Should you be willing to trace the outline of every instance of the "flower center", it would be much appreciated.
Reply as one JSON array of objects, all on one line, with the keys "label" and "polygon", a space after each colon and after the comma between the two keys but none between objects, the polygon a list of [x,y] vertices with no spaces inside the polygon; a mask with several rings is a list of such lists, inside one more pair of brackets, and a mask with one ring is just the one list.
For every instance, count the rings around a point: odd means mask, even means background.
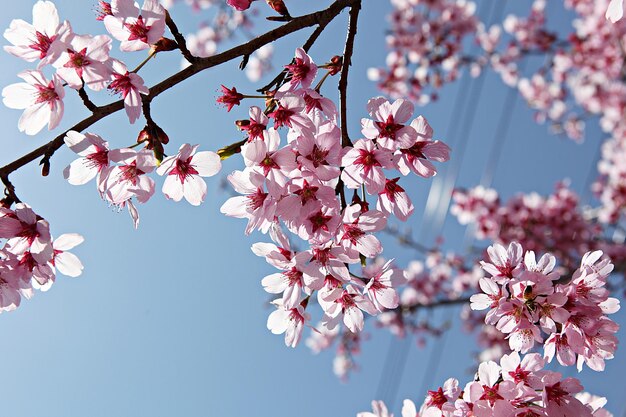
[{"label": "flower center", "polygon": [[198,174],[198,171],[192,166],[191,161],[192,157],[189,157],[184,161],[180,159],[177,159],[175,168],[170,171],[169,175],[177,175],[182,185],[185,182],[186,178]]},{"label": "flower center", "polygon": [[129,30],[130,34],[128,40],[130,41],[135,40],[139,40],[145,43],[148,43],[148,39],[147,37],[148,33],[152,26],[147,26],[144,21],[142,16],[140,15],[135,23],[125,23],[124,26]]}]

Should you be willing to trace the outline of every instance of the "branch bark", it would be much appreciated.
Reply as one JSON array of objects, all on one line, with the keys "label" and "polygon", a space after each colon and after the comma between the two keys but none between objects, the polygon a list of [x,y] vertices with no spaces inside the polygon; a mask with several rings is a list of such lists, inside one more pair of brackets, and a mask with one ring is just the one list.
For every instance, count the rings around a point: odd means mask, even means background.
[{"label": "branch bark", "polygon": [[357,31],[357,27],[359,12],[361,8],[361,0],[358,0],[351,6],[350,11],[347,37],[344,49],[342,66],[340,78],[338,86],[340,97],[340,116],[342,139],[342,146],[344,147],[353,145],[349,137],[347,123],[347,91],[349,67],[351,64],[354,47],[354,41]]}]

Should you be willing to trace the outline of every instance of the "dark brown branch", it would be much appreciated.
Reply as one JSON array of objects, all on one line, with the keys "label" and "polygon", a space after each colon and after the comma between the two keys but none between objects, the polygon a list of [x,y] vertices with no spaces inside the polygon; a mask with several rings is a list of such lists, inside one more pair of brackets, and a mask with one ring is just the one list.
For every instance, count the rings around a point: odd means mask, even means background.
[{"label": "dark brown branch", "polygon": [[189,50],[186,44],[186,41],[184,37],[180,32],[177,26],[171,17],[168,11],[166,11],[166,23],[170,31],[174,37],[179,48],[182,54],[186,60],[190,63],[194,63],[197,59]]},{"label": "dark brown branch", "polygon": [[359,0],[352,5],[350,9],[348,31],[344,49],[341,74],[338,87],[340,96],[340,117],[342,140],[342,146],[346,147],[352,145],[348,132],[347,119],[347,91],[349,67],[351,64],[354,46],[354,41],[357,31],[357,27],[358,17],[361,6],[361,1]]},{"label": "dark brown branch", "polygon": [[0,201],[0,207],[5,206],[10,207],[14,203],[19,203],[21,202],[15,193],[15,189],[12,183],[9,181],[8,176],[0,176],[1,181],[5,184],[5,198]]},{"label": "dark brown branch", "polygon": [[419,310],[430,309],[434,309],[434,308],[450,306],[466,304],[470,302],[470,298],[468,296],[463,298],[451,299],[443,299],[435,301],[429,304],[418,304],[414,306],[402,308],[402,312],[406,314],[410,314],[414,313]]},{"label": "dark brown branch", "polygon": [[[243,44],[239,45],[221,53],[207,58],[197,58],[193,64],[152,87],[148,96],[144,96],[142,100],[151,100],[165,91],[196,74],[202,71],[251,53],[265,45],[307,27],[318,25],[326,25],[331,21],[344,9],[360,2],[360,0],[337,0],[326,9],[313,13],[295,18],[287,23]],[[71,130],[82,131],[104,118],[124,108],[122,99],[104,106],[96,107],[92,115],[81,121],[59,135],[51,141],[28,153],[8,164],[0,168],[0,180],[8,187],[10,183],[8,179],[9,174],[40,157],[50,158],[63,144],[66,133]]]},{"label": "dark brown branch", "polygon": [[[326,27],[330,21],[322,24],[319,24],[309,37],[305,43],[304,43],[302,48],[308,53],[310,49],[314,44]],[[266,85],[257,90],[257,92],[264,92],[268,91],[275,86],[283,83],[287,74],[287,69],[284,69],[271,81]],[[292,65],[294,62],[292,59]]]},{"label": "dark brown branch", "polygon": [[154,123],[154,122],[151,116],[151,100],[143,100],[142,105],[142,110],[144,117],[149,125]]},{"label": "dark brown branch", "polygon": [[90,99],[83,85],[78,91],[78,93],[84,104],[86,108],[92,112],[96,112],[94,111],[98,108],[97,107]]}]

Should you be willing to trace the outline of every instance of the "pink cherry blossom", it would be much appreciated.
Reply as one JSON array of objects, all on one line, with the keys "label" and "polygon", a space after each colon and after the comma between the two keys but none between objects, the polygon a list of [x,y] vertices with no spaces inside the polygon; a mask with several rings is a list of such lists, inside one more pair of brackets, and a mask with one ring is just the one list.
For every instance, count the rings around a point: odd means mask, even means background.
[{"label": "pink cherry blossom", "polygon": [[39,1],[32,7],[33,23],[30,24],[20,19],[12,20],[9,28],[5,30],[4,36],[13,46],[3,46],[6,52],[30,62],[40,59],[39,68],[56,60],[63,48],[64,43],[72,34],[71,28],[67,20],[60,24],[58,13],[54,4],[50,1]]},{"label": "pink cherry blossom", "polygon": [[258,138],[263,138],[263,134],[269,122],[268,118],[260,108],[256,106],[252,106],[249,110],[250,119],[244,123],[239,125],[240,129],[248,132],[248,140],[251,141]]},{"label": "pink cherry blossom", "polygon": [[522,258],[522,248],[520,244],[515,242],[509,244],[508,249],[505,249],[502,245],[496,244],[489,247],[487,251],[490,257],[491,263],[481,261],[481,266],[498,282],[516,277],[521,273],[521,269],[520,265]]},{"label": "pink cherry blossom", "polygon": [[282,305],[281,300],[276,300],[272,303],[278,308],[270,314],[267,321],[267,328],[274,334],[280,334],[285,333],[285,344],[290,347],[296,347],[301,337],[305,322],[308,320],[308,316],[304,311],[303,307],[299,305],[293,308],[287,308]]},{"label": "pink cherry blossom", "polygon": [[317,74],[317,67],[309,55],[301,48],[297,48],[295,51],[295,56],[292,63],[285,66],[290,77],[288,82],[281,87],[281,91],[288,91],[293,90],[299,87],[305,89],[310,87]]},{"label": "pink cherry blossom", "polygon": [[145,86],[142,78],[137,73],[130,73],[124,64],[117,60],[112,60],[112,80],[107,88],[116,93],[121,94],[124,100],[124,106],[131,125],[140,117],[142,109],[142,103],[141,94],[148,95],[150,90]]},{"label": "pink cherry blossom", "polygon": [[338,127],[333,122],[326,122],[318,127],[316,134],[305,134],[299,137],[296,141],[296,145],[298,152],[297,161],[304,176],[312,175],[323,181],[329,181],[339,176],[340,171],[339,167],[341,158],[340,132]]},{"label": "pink cherry blossom", "polygon": [[359,139],[345,154],[342,159],[342,165],[344,168],[341,177],[347,187],[357,189],[364,183],[368,194],[376,195],[383,191],[386,183],[385,175],[382,169],[388,169],[392,167],[392,155],[390,151],[385,149],[378,149],[371,139]]},{"label": "pink cherry blossom", "polygon": [[107,178],[105,188],[106,189],[105,198],[113,204],[120,204],[135,197],[138,202],[143,203],[149,200],[154,193],[155,189],[155,183],[147,174],[153,171],[156,167],[156,160],[152,151],[144,149],[138,152],[132,149],[126,148],[109,151],[109,161],[120,164],[112,167]]},{"label": "pink cherry blossom", "polygon": [[166,175],[162,190],[167,198],[178,202],[184,197],[189,203],[196,206],[202,204],[207,192],[206,182],[200,177],[209,177],[217,174],[221,168],[221,163],[220,158],[216,153],[209,151],[204,151],[196,153],[198,145],[183,144],[179,149],[178,154],[164,159],[161,164],[157,169],[157,173],[162,176]]},{"label": "pink cherry blossom", "polygon": [[276,104],[276,109],[267,115],[274,120],[274,128],[277,129],[283,126],[293,129],[299,133],[311,132],[315,130],[311,119],[302,114],[306,106],[304,99],[297,95],[290,93],[286,93],[275,96],[279,99]]},{"label": "pink cherry blossom", "polygon": [[380,211],[374,210],[361,212],[361,206],[357,204],[346,207],[344,211],[342,229],[339,235],[340,242],[346,249],[353,249],[367,257],[374,257],[382,252],[382,246],[379,240],[371,233],[383,229],[386,224],[386,218]]},{"label": "pink cherry blossom", "polygon": [[430,161],[444,162],[449,160],[450,148],[444,143],[437,140],[433,141],[432,136],[433,132],[431,127],[423,116],[420,116],[411,122],[410,126],[417,132],[417,141],[411,146],[407,148],[402,148],[398,150],[399,156],[396,163],[399,170],[403,175],[407,175],[411,171],[423,177],[427,178],[435,175],[437,171],[433,164]]},{"label": "pink cherry blossom", "polygon": [[12,311],[19,307],[21,302],[20,281],[11,274],[8,274],[4,268],[0,266],[0,313]]},{"label": "pink cherry blossom", "polygon": [[322,308],[324,309],[325,315],[322,321],[325,328],[332,330],[342,321],[352,333],[357,333],[363,331],[364,321],[363,310],[372,315],[377,314],[377,311],[369,299],[360,294],[356,288],[352,285],[348,285],[339,298],[331,302],[326,302],[322,303]]},{"label": "pink cherry blossom", "polygon": [[247,143],[242,148],[242,153],[246,166],[263,174],[266,179],[267,190],[274,196],[279,197],[283,192],[289,175],[296,167],[296,162],[294,153],[288,147],[280,148],[280,136],[276,130],[263,131],[263,140],[259,140]]},{"label": "pink cherry blossom", "polygon": [[377,209],[388,215],[393,213],[399,220],[406,221],[411,216],[414,210],[413,204],[404,189],[397,184],[400,178],[390,179],[392,180],[387,179],[385,185],[384,189],[379,195],[377,202]]},{"label": "pink cherry blossom", "polygon": [[80,276],[83,270],[83,265],[76,255],[68,251],[72,249],[83,242],[84,238],[80,235],[75,233],[71,233],[67,234],[63,234],[58,237],[52,242],[53,250],[53,258],[51,262],[53,266],[66,276],[75,277]]},{"label": "pink cherry blossom", "polygon": [[48,222],[44,219],[40,217],[27,205],[23,203],[17,203],[14,211],[7,213],[0,218],[0,230],[2,233],[0,236],[7,239],[6,247],[9,252],[14,255],[21,255],[28,252],[37,263],[44,264],[51,260],[53,255],[53,247]]},{"label": "pink cherry blossom", "polygon": [[384,97],[378,97],[369,100],[367,105],[369,113],[374,120],[368,119],[362,119],[362,132],[365,137],[369,139],[376,139],[378,145],[386,149],[394,151],[398,148],[406,149],[414,145],[417,138],[417,133],[413,127],[404,125],[412,115],[414,110],[413,104],[410,101],[399,99],[390,104]]},{"label": "pink cherry blossom", "polygon": [[64,109],[63,101],[64,91],[61,80],[57,75],[53,75],[52,81],[48,81],[42,72],[35,70],[26,70],[17,75],[27,82],[12,84],[4,88],[2,92],[3,102],[7,107],[17,109],[25,109],[18,123],[19,130],[29,135],[36,135],[47,123],[49,131],[57,127],[63,117]]},{"label": "pink cherry blossom", "polygon": [[252,170],[235,171],[228,176],[228,180],[236,191],[244,195],[232,197],[225,202],[220,209],[220,212],[228,216],[248,219],[248,224],[245,230],[246,234],[250,234],[254,229],[259,229],[265,232],[269,229],[273,222],[275,214],[277,201],[264,190],[265,177],[262,174]]},{"label": "pink cherry blossom", "polygon": [[65,144],[73,151],[82,157],[75,160],[68,166],[64,169],[64,176],[71,185],[82,185],[97,177],[97,182],[98,190],[103,194],[106,180],[110,171],[110,164],[108,143],[98,135],[90,133],[82,134],[75,131],[69,131],[65,137]]},{"label": "pink cherry blossom", "polygon": [[376,309],[381,312],[387,309],[393,309],[399,306],[399,299],[396,288],[405,282],[401,271],[398,270],[392,266],[393,259],[385,263],[382,267],[372,266],[368,266],[364,271],[364,278],[370,278],[364,289],[364,293],[370,300]]},{"label": "pink cherry blossom", "polygon": [[294,257],[289,264],[286,265],[282,273],[277,273],[266,276],[262,281],[262,285],[267,292],[274,294],[283,294],[282,300],[282,304],[285,308],[290,309],[294,308],[301,302],[302,290],[309,296],[315,290],[319,290],[322,286],[324,282],[324,278],[319,269],[309,267],[307,263],[309,255],[305,252],[301,252]]},{"label": "pink cherry blossom", "polygon": [[165,10],[160,4],[158,0],[145,0],[141,10],[138,7],[133,0],[112,0],[111,5],[111,15],[105,16],[103,21],[106,28],[112,36],[121,42],[120,49],[125,52],[142,50],[148,48],[155,43],[163,36],[165,28]]},{"label": "pink cherry blossom", "polygon": [[72,88],[79,89],[84,85],[96,91],[101,90],[106,87],[111,79],[111,70],[107,64],[111,47],[111,38],[105,35],[92,36],[90,35],[76,35],[71,39],[66,50],[61,53],[59,57],[53,64],[57,70],[57,74]]},{"label": "pink cherry blossom", "polygon": [[287,186],[287,194],[278,202],[277,213],[293,233],[298,233],[302,217],[305,218],[324,207],[339,209],[339,205],[333,188],[325,185],[318,181],[313,179],[310,182],[303,178],[295,178]]}]

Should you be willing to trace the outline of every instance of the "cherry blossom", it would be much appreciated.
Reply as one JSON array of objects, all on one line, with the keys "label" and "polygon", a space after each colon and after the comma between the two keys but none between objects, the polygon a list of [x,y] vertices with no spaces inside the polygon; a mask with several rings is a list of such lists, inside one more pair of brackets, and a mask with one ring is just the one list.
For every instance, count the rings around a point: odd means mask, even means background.
[{"label": "cherry blossom", "polygon": [[254,171],[235,171],[228,176],[228,180],[236,191],[244,195],[229,198],[220,208],[220,212],[228,216],[248,219],[248,224],[245,231],[248,235],[256,228],[266,232],[273,223],[276,208],[276,200],[264,190],[264,185],[265,179],[262,174]]},{"label": "cherry blossom", "polygon": [[53,64],[57,70],[57,74],[72,88],[79,89],[83,86],[83,84],[96,91],[98,91],[106,87],[111,77],[111,71],[107,64],[111,47],[111,40],[108,36],[104,35],[93,36],[89,35],[75,35],[69,44],[67,49],[61,53],[58,59]]},{"label": "cherry blossom", "polygon": [[2,90],[3,102],[9,108],[25,110],[18,122],[18,129],[29,135],[36,135],[47,123],[49,131],[58,126],[63,116],[64,110],[63,100],[64,96],[64,90],[60,78],[55,74],[50,82],[43,73],[37,70],[26,70],[17,75],[26,82],[11,84]]},{"label": "cherry blossom", "polygon": [[141,94],[148,95],[150,90],[145,86],[142,78],[137,73],[130,73],[124,64],[117,60],[112,60],[112,80],[107,88],[116,93],[121,94],[124,100],[124,106],[131,125],[141,116],[142,106]]},{"label": "cherry blossom", "polygon": [[69,251],[84,241],[84,239],[81,235],[74,233],[70,233],[66,234],[62,234],[52,241],[53,251],[53,258],[51,262],[52,264],[58,271],[67,276],[74,277],[81,275],[84,268],[82,263],[77,256]]},{"label": "cherry blossom", "polygon": [[108,32],[116,39],[121,41],[120,50],[125,52],[142,50],[148,48],[159,40],[163,36],[165,28],[165,10],[157,0],[145,0],[141,10],[138,7],[133,0],[111,0],[111,14],[104,17],[103,21]]},{"label": "cherry blossom", "polygon": [[355,143],[353,148],[349,149],[342,158],[342,165],[344,168],[341,177],[347,187],[357,189],[363,184],[369,194],[376,195],[383,191],[386,183],[385,175],[382,169],[388,169],[392,167],[392,152],[386,149],[379,149],[371,139],[360,139]]},{"label": "cherry blossom", "polygon": [[278,308],[268,316],[267,327],[273,334],[280,334],[285,333],[285,344],[290,347],[296,347],[301,337],[305,322],[308,321],[308,315],[304,311],[303,307],[299,305],[293,308],[288,308],[282,305],[281,300],[276,300],[272,303]]},{"label": "cherry blossom", "polygon": [[160,176],[167,175],[162,190],[166,197],[175,201],[180,201],[183,197],[191,204],[196,206],[201,204],[205,197],[207,192],[206,182],[200,177],[209,177],[217,174],[221,168],[220,158],[216,153],[208,151],[197,152],[198,145],[183,144],[179,149],[178,154],[164,159],[156,171]]},{"label": "cherry blossom", "polygon": [[430,177],[435,175],[437,171],[430,161],[444,162],[449,160],[450,148],[444,143],[437,140],[432,140],[433,131],[427,121],[422,115],[411,122],[410,126],[417,132],[417,140],[411,147],[399,149],[400,157],[396,163],[399,170],[403,175],[408,175],[411,171],[423,177]]},{"label": "cherry blossom", "polygon": [[291,79],[281,87],[281,91],[287,91],[296,89],[298,87],[306,89],[310,87],[317,74],[317,67],[308,54],[301,48],[297,48],[295,52],[295,56],[292,63],[286,66],[285,66]]},{"label": "cherry blossom", "polygon": [[521,263],[522,246],[512,242],[506,252],[503,246],[495,244],[488,249],[492,263],[482,262],[483,268],[492,275],[492,279],[484,278],[479,282],[484,295],[476,295],[471,298],[473,309],[490,309],[486,319],[487,324],[495,324],[498,330],[508,335],[509,345],[512,350],[526,353],[533,347],[535,342],[543,343],[541,331],[548,334],[544,344],[544,356],[549,362],[556,357],[560,364],[566,366],[577,364],[580,370],[584,364],[595,370],[603,370],[605,359],[611,359],[618,343],[614,335],[619,327],[606,316],[619,310],[619,301],[611,298],[605,288],[607,275],[613,270],[609,260],[604,260],[593,266],[602,256],[602,251],[590,252],[584,256],[580,266],[566,284],[559,284],[559,275],[553,270],[556,264],[555,258],[546,253],[537,262],[533,251],[527,251]]},{"label": "cherry blossom", "polygon": [[71,185],[82,185],[88,182],[95,177],[99,192],[104,192],[106,180],[110,171],[109,149],[108,142],[96,134],[88,133],[84,134],[74,131],[69,131],[65,137],[65,144],[73,151],[82,157],[76,160],[64,169],[64,176]]},{"label": "cherry blossom", "polygon": [[71,27],[67,21],[61,23],[55,5],[50,1],[38,1],[33,7],[33,23],[30,24],[20,19],[12,20],[9,28],[5,30],[4,36],[13,46],[4,46],[5,51],[30,62],[40,59],[39,67],[54,62],[63,48],[64,44],[72,34]]},{"label": "cherry blossom", "polygon": [[412,115],[414,110],[413,104],[410,101],[399,99],[390,104],[384,97],[379,97],[368,100],[368,111],[374,120],[368,119],[362,119],[362,132],[365,137],[369,139],[376,139],[377,144],[383,148],[394,151],[398,148],[409,148],[414,145],[417,137],[417,133],[415,129],[409,126],[404,125]]},{"label": "cherry blossom", "polygon": [[135,197],[138,202],[145,203],[154,194],[155,188],[155,184],[153,179],[146,175],[151,172],[156,168],[156,160],[153,154],[150,150],[144,149],[138,152],[132,149],[124,148],[110,151],[109,156],[110,161],[119,165],[112,166],[107,177],[105,187],[105,198],[113,204],[121,204]]}]

